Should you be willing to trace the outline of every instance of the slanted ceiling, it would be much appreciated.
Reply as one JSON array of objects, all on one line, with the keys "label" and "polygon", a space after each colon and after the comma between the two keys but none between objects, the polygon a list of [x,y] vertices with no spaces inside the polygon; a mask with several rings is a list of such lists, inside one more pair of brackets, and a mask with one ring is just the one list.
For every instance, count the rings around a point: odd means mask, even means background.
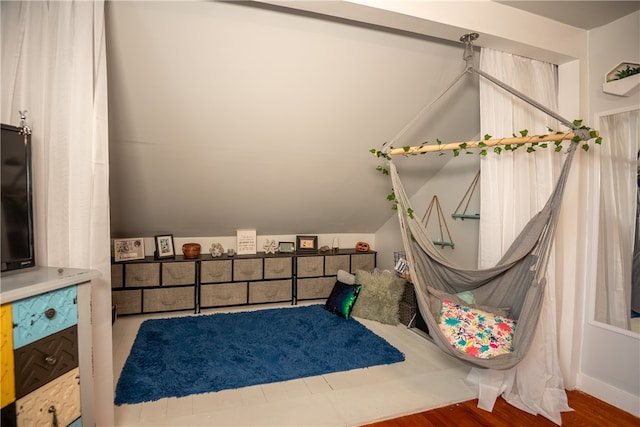
[{"label": "slanted ceiling", "polygon": [[[171,233],[175,236],[233,236],[237,228],[256,228],[260,235],[346,233],[375,233],[393,214],[386,196],[391,190],[390,180],[375,171],[378,162],[368,151],[391,139],[465,67],[460,44],[302,13],[293,13],[248,3],[147,1],[141,2],[106,2],[109,101],[111,225],[113,237],[142,236]],[[479,131],[478,82],[469,76],[428,111],[426,119],[409,131],[399,145],[414,144],[429,140],[457,141],[476,137]],[[414,192],[452,156],[445,155],[428,162],[405,162],[403,181],[409,192]]]}]

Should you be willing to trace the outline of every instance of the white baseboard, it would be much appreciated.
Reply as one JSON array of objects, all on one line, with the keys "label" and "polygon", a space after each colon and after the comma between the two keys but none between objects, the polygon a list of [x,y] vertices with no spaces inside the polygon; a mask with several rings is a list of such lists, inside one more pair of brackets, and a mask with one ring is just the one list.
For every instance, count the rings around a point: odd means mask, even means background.
[{"label": "white baseboard", "polygon": [[578,374],[577,379],[577,389],[608,403],[637,417],[640,417],[640,397],[619,389],[611,385],[594,378],[582,374]]}]

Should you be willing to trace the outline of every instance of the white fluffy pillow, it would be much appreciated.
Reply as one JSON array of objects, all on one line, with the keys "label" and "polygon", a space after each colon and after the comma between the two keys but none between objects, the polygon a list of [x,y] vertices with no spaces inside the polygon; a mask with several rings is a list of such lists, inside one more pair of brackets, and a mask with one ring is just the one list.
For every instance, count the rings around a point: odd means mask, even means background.
[{"label": "white fluffy pillow", "polygon": [[337,280],[343,283],[352,285],[355,284],[355,275],[343,270],[338,270],[337,275]]}]

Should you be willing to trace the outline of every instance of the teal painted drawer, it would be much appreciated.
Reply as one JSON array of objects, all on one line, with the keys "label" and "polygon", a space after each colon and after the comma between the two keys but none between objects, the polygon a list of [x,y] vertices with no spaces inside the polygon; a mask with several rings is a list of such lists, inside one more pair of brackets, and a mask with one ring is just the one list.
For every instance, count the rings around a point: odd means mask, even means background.
[{"label": "teal painted drawer", "polygon": [[14,325],[13,334],[13,348],[16,349],[77,324],[78,315],[77,306],[77,289],[75,285],[14,302],[12,306],[12,320]]}]

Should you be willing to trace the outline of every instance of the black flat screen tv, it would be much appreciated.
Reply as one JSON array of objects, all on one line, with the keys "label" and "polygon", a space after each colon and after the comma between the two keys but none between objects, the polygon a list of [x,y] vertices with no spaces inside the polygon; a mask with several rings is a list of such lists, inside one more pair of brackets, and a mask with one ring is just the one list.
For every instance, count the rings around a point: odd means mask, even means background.
[{"label": "black flat screen tv", "polygon": [[28,268],[35,266],[33,213],[32,196],[31,151],[31,137],[30,132],[24,132],[23,128],[2,124],[0,141],[1,161],[0,165],[1,185],[1,254],[1,271],[4,272]]}]

